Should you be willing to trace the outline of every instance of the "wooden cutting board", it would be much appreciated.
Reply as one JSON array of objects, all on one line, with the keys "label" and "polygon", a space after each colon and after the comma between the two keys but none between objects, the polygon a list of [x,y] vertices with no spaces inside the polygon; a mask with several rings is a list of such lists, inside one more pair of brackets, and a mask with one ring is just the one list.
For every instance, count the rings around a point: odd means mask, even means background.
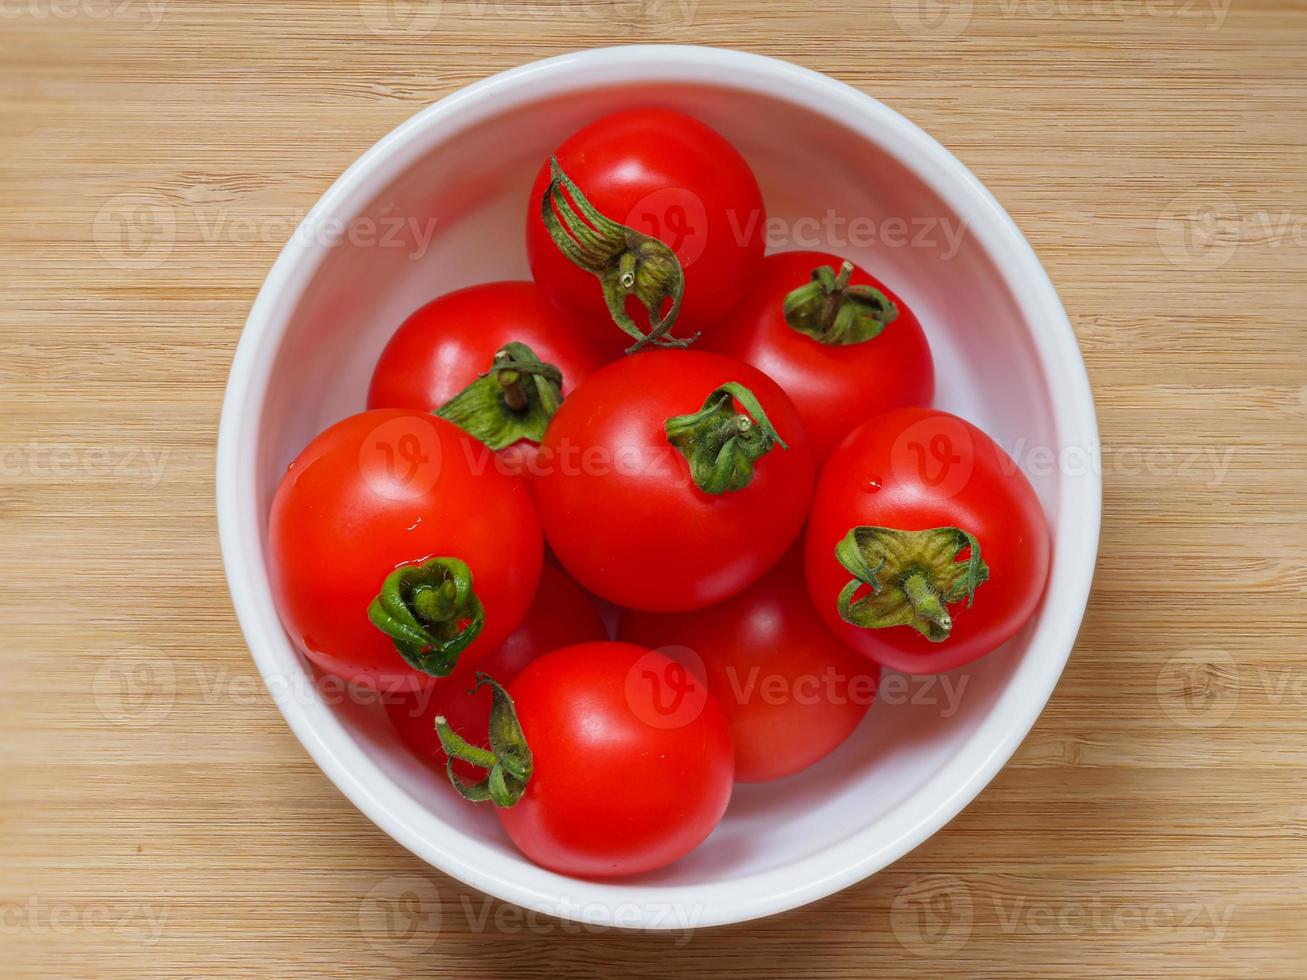
[{"label": "wooden cutting board", "polygon": [[[3,0],[0,4],[0,799],[0,961],[10,976],[750,977],[1151,975],[1301,977],[1307,969],[1307,325],[1307,5],[1296,0],[903,0],[879,4],[661,0],[480,3],[214,0]],[[372,826],[322,776],[285,726],[253,669],[229,605],[216,541],[212,484],[216,425],[228,366],[253,295],[300,215],[359,152],[422,106],[484,75],[552,53],[631,40],[704,43],[755,50],[823,70],[875,95],[937,135],[998,195],[1046,263],[1080,337],[1098,402],[1104,446],[1105,522],[1096,584],[1079,644],[1049,707],[1010,765],[952,825],[884,873],[814,906],[752,925],[669,935],[600,934],[493,902],[426,867]],[[137,221],[140,200],[166,203],[171,227]]]}]

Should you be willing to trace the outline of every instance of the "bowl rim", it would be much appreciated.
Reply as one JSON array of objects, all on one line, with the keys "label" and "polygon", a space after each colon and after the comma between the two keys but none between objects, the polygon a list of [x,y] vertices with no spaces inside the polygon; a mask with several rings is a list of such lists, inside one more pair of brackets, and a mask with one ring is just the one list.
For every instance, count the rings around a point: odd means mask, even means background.
[{"label": "bowl rim", "polygon": [[[287,679],[305,676],[306,668],[279,624],[263,559],[254,454],[274,358],[290,316],[331,245],[297,233],[285,244],[253,304],[233,358],[221,415],[216,463],[216,501],[222,557],[237,619],[265,684],[291,729],[329,779],[383,831],[430,865],[496,898],[578,922],[655,930],[698,928],[756,919],[818,900],[882,870],[941,829],[989,783],[1024,739],[1046,704],[1070,655],[1088,598],[1096,558],[1101,518],[1101,475],[1095,466],[1073,480],[1062,475],[1049,586],[1030,641],[1042,655],[1024,658],[970,738],[905,803],[877,822],[818,852],[770,870],[700,886],[575,880],[538,868],[517,855],[507,856],[438,819],[439,835],[432,833],[432,815],[370,760],[326,703]],[[843,82],[795,64],[748,52],[688,45],[622,45],[574,52],[522,65],[470,84],[416,113],[363,153],[324,193],[302,222],[316,228],[330,215],[354,215],[375,195],[376,187],[446,140],[445,127],[464,125],[519,103],[599,86],[667,80],[757,91],[837,120],[910,169],[962,218],[1000,272],[1026,322],[1042,325],[1031,337],[1049,393],[1055,431],[1061,444],[1097,448],[1097,421],[1087,373],[1073,329],[1047,273],[1009,215],[973,174],[936,140],[894,110]]]}]

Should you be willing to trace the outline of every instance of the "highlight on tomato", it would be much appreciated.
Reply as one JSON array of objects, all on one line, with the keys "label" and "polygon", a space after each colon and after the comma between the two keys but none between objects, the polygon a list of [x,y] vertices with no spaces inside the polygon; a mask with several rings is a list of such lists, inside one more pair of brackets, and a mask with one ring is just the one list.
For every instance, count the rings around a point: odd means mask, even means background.
[{"label": "highlight on tomato", "polygon": [[704,337],[704,346],[743,360],[769,375],[786,391],[798,409],[816,459],[823,460],[845,435],[871,416],[896,408],[929,405],[934,396],[934,370],[931,352],[920,323],[906,303],[885,284],[851,262],[826,252],[798,251],[770,255],[764,260],[761,274],[739,305]]},{"label": "highlight on tomato", "polygon": [[451,763],[447,770],[455,789],[472,802],[491,802],[504,829],[523,854],[541,866],[564,874],[592,878],[630,875],[662,868],[689,853],[715,829],[729,802],[733,780],[731,733],[725,716],[702,682],[680,663],[639,646],[608,641],[565,647],[530,662],[506,689],[482,672],[477,679],[493,693],[487,745],[475,745],[458,736],[441,716],[435,722],[447,755],[480,768],[485,774],[477,783],[460,778]]},{"label": "highlight on tomato", "polygon": [[1050,535],[1036,492],[1014,461],[979,428],[956,416],[935,409],[900,409],[871,419],[848,436],[830,456],[819,478],[805,539],[805,569],[810,594],[817,611],[840,638],[877,662],[906,673],[936,673],[974,661],[1012,638],[1035,611],[1045,587],[1050,557]]},{"label": "highlight on tomato", "polygon": [[290,465],[273,498],[268,529],[269,565],[274,596],[286,630],[311,661],[333,675],[386,690],[417,690],[497,649],[522,622],[539,581],[543,550],[541,529],[524,482],[488,467],[477,471],[467,445],[472,438],[449,422],[422,411],[378,409],[350,416],[322,432]]},{"label": "highlight on tomato", "polygon": [[612,363],[590,377],[562,405],[544,437],[532,489],[550,547],[570,574],[589,591],[624,607],[661,611],[699,608],[730,597],[758,579],[796,540],[804,521],[812,489],[814,465],[797,411],[777,384],[751,366],[717,354],[695,351],[649,351]]},{"label": "highlight on tomato", "polygon": [[805,769],[827,756],[855,730],[875,698],[880,669],[832,635],[812,607],[804,581],[801,550],[796,548],[762,579],[734,598],[706,609],[672,615],[624,610],[619,625],[619,639],[656,649],[697,669],[725,713],[731,727],[737,782],[760,782],[788,776]]},{"label": "highlight on tomato", "polygon": [[373,373],[368,394],[368,408],[407,408],[434,412],[460,426],[501,455],[508,471],[524,472],[560,400],[605,362],[598,345],[577,323],[554,307],[531,281],[499,281],[459,289],[427,303],[406,319],[384,348]]},{"label": "highlight on tomato", "polygon": [[697,119],[667,109],[645,108],[618,112],[593,122],[564,141],[540,169],[531,191],[527,220],[527,246],[532,275],[557,306],[579,316],[615,351],[623,333],[631,351],[648,346],[682,346],[720,319],[743,297],[761,268],[766,214],[757,181],[741,154],[717,132]]},{"label": "highlight on tomato", "polygon": [[[591,598],[559,568],[547,561],[542,568],[538,589],[522,624],[497,649],[474,665],[460,668],[427,690],[392,694],[384,700],[387,715],[402,742],[417,758],[443,771],[448,761],[435,731],[434,718],[442,714],[451,729],[471,744],[485,744],[489,737],[488,724],[492,701],[488,686],[476,690],[476,672],[482,671],[506,685],[531,661],[553,650],[581,643],[606,640],[609,632]],[[463,778],[476,778],[475,769],[458,760],[454,767]]]}]

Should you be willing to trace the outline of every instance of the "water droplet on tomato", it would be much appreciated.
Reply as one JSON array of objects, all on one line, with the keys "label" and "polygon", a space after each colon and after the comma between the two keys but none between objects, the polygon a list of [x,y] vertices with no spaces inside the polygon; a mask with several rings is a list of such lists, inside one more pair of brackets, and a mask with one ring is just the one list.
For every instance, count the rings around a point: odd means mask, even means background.
[{"label": "water droplet on tomato", "polygon": [[883,487],[879,477],[874,477],[866,480],[861,487],[863,491],[870,494],[878,492]]}]

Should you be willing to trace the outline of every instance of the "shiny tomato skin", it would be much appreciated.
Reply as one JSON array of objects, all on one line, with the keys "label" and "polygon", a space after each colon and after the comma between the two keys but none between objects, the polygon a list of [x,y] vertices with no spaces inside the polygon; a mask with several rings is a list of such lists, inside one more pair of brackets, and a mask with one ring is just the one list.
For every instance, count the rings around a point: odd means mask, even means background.
[{"label": "shiny tomato skin", "polygon": [[844,259],[826,252],[798,251],[768,255],[754,287],[726,319],[704,335],[703,345],[754,365],[777,381],[792,399],[804,423],[815,457],[822,461],[846,434],[870,417],[895,408],[930,405],[934,394],[933,357],[920,323],[905,302],[877,278],[855,265],[851,285],[872,285],[898,306],[898,316],[876,337],[859,344],[826,345],[786,324],[782,306],[787,295],[810,280],[812,270],[824,265],[838,271]]},{"label": "shiny tomato skin", "polygon": [[531,281],[500,281],[471,286],[444,295],[424,305],[405,320],[384,348],[373,373],[368,395],[368,408],[408,408],[434,412],[489,369],[495,353],[511,340],[526,344],[542,361],[555,365],[562,373],[564,396],[605,362],[594,341],[585,336],[583,327],[557,310]]},{"label": "shiny tomato skin", "polygon": [[[875,417],[848,435],[827,460],[818,482],[805,540],[806,577],[813,603],[829,627],[854,648],[887,667],[911,674],[938,673],[972,662],[1013,637],[1033,614],[1043,594],[1050,561],[1050,535],[1036,492],[1014,461],[985,433],[967,421],[939,410],[908,408]],[[836,597],[851,577],[834,556],[836,543],[858,524],[912,530],[957,526],[976,536],[990,577],[977,588],[971,607],[964,600],[948,606],[954,622],[949,637],[933,643],[908,625],[866,630],[841,620]]]},{"label": "shiny tomato skin", "polygon": [[[797,412],[778,386],[755,368],[721,355],[697,351],[645,351],[611,364],[593,375],[564,402],[544,438],[532,488],[550,546],[568,572],[586,589],[621,606],[659,611],[699,608],[728,598],[759,578],[788,549],[800,532],[810,499],[814,466]],[[740,490],[712,496],[693,485],[687,461],[667,440],[664,425],[669,417],[697,412],[715,388],[732,380],[751,390],[789,449],[775,446],[757,462],[752,483]]]},{"label": "shiny tomato skin", "polygon": [[[636,874],[666,866],[693,850],[718,824],[730,799],[733,779],[732,749],[727,719],[696,676],[659,654],[628,644],[603,641],[564,648],[534,660],[507,686],[533,758],[533,771],[523,796],[513,807],[495,810],[511,840],[528,858],[548,869],[577,877],[597,878]],[[666,696],[679,691],[680,701]]]},{"label": "shiny tomato skin", "polygon": [[[387,714],[402,742],[421,760],[444,773],[446,759],[433,725],[436,714],[443,715],[452,728],[475,746],[488,745],[488,721],[493,699],[487,686],[470,695],[478,672],[486,673],[502,685],[507,685],[527,663],[550,651],[575,644],[606,640],[609,632],[589,596],[560,569],[546,561],[542,569],[539,585],[526,618],[498,649],[474,665],[459,668],[449,677],[438,681],[430,690],[390,695],[385,702]],[[455,768],[463,777],[475,782],[485,774],[459,761]]]},{"label": "shiny tomato skin", "polygon": [[469,665],[499,647],[520,624],[535,593],[543,555],[542,537],[526,484],[489,466],[476,470],[468,443],[475,441],[452,424],[422,411],[380,408],[351,416],[326,429],[291,463],[274,496],[269,517],[268,542],[270,577],[281,620],[294,642],[322,670],[355,682],[391,691],[427,688],[434,679],[407,666],[390,639],[370,623],[366,610],[388,574],[399,566],[446,555],[463,559],[472,570],[474,590],[486,608],[483,632],[462,654],[461,665]]},{"label": "shiny tomato skin", "polygon": [[[761,192],[749,165],[734,147],[716,131],[692,117],[666,109],[642,108],[622,111],[597,120],[569,137],[554,151],[561,167],[595,208],[614,221],[666,242],[677,255],[685,275],[685,293],[673,336],[684,337],[709,329],[741,299],[761,267],[766,216]],[[540,217],[540,202],[549,182],[549,160],[544,161],[536,178],[527,207],[527,250],[533,277],[559,307],[583,318],[606,344],[619,351],[632,341],[612,323],[597,277],[573,264],[557,247]],[[648,318],[634,299],[627,309],[644,330]]]},{"label": "shiny tomato skin", "polygon": [[804,583],[801,552],[795,550],[758,582],[724,603],[688,613],[662,614],[625,610],[619,624],[618,639],[655,649],[667,647],[667,655],[698,667],[729,721],[735,750],[735,779],[740,782],[761,782],[795,774],[825,757],[854,731],[874,699],[880,669],[832,635],[813,609]]}]

